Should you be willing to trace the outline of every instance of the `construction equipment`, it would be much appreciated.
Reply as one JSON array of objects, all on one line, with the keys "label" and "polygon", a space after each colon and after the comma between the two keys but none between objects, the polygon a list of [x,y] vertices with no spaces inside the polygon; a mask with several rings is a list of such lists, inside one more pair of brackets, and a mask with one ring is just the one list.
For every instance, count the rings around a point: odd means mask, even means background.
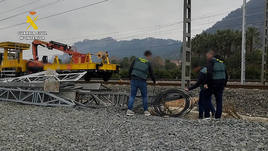
[{"label": "construction equipment", "polygon": [[[95,55],[102,61],[99,63],[94,63],[92,60],[92,56],[95,54],[83,54],[76,51],[70,46],[57,42],[54,41],[46,42],[38,40],[34,40],[32,43],[32,46],[33,60],[28,62],[27,64],[27,68],[31,71],[33,72],[37,72],[45,70],[54,70],[58,72],[75,71],[87,71],[87,74],[85,76],[85,81],[89,81],[91,77],[99,77],[103,78],[104,81],[108,81],[111,77],[113,73],[117,73],[119,70],[119,66],[115,64],[111,64],[109,60],[109,57],[108,52],[102,52]],[[40,61],[39,62],[38,51],[38,47],[39,45],[47,48],[50,50],[56,49],[72,57],[70,63],[66,64],[62,64],[58,56],[55,57],[53,63],[49,63],[47,57],[48,56],[43,56],[42,60]]]},{"label": "construction equipment", "polygon": [[[33,60],[23,60],[23,51],[29,49],[31,45],[27,44],[14,42],[4,42],[0,43],[0,48],[3,48],[5,50],[1,53],[0,51],[0,75],[3,79],[3,77],[14,77],[23,75],[27,75],[33,73],[37,73],[43,71],[47,71],[51,70],[60,73],[66,73],[66,72],[70,73],[75,72],[85,71],[87,72],[84,77],[85,80],[88,81],[93,77],[101,78],[105,81],[108,81],[111,77],[113,73],[119,72],[119,66],[115,64],[111,64],[109,58],[108,52],[99,52],[96,54],[83,54],[76,51],[70,46],[54,41],[46,42],[38,40],[34,40],[32,43],[32,48]],[[71,56],[71,61],[67,63],[62,63],[58,56],[55,56],[53,63],[49,63],[48,56],[43,56],[41,61],[39,60],[38,53],[38,46],[42,46],[48,48],[50,51],[55,49],[60,51]],[[92,62],[92,56],[96,56],[101,61],[98,63]]]},{"label": "construction equipment", "polygon": [[27,70],[26,65],[28,61],[23,59],[23,52],[24,50],[28,50],[30,47],[30,45],[28,44],[13,42],[1,42],[0,44],[0,48],[2,48],[5,50],[2,52],[0,52],[0,77],[10,77],[19,76],[26,72],[27,72]]}]

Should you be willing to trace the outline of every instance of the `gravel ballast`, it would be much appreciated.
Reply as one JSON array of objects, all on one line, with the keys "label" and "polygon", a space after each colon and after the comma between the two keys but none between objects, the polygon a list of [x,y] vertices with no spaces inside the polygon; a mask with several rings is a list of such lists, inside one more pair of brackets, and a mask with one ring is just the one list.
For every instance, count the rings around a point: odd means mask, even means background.
[{"label": "gravel ballast", "polygon": [[268,124],[264,123],[250,122],[232,119],[214,120],[192,120],[177,118],[147,117],[139,114],[132,117],[125,116],[125,111],[117,108],[97,109],[67,108],[56,108],[21,105],[13,103],[0,102],[0,150],[93,150],[237,150],[268,150]]},{"label": "gravel ballast", "polygon": [[[223,110],[225,110],[225,107],[229,107],[234,108],[237,113],[248,116],[267,117],[268,119],[268,90],[247,89],[232,89],[226,88],[223,95],[223,103],[224,107]],[[168,89],[178,89],[181,87],[161,87],[157,86],[157,87],[148,86],[148,90],[150,94],[156,94],[161,91]],[[111,88],[116,89],[117,89],[117,91],[129,92],[130,87],[128,86],[117,86],[115,87],[110,85]],[[192,96],[194,96],[198,97],[199,91],[198,89],[197,89],[190,92],[194,95]],[[212,101],[215,105],[215,99],[213,96],[213,101]]]}]

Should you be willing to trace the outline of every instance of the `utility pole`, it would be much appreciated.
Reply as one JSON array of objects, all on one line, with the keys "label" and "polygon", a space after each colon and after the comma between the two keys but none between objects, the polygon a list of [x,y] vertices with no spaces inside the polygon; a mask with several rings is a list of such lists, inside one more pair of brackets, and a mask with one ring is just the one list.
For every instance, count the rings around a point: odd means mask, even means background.
[{"label": "utility pole", "polygon": [[243,0],[243,16],[242,31],[242,45],[241,58],[242,56],[241,61],[241,84],[244,85],[245,83],[245,73],[246,67],[245,69],[246,65],[245,67],[246,61],[245,57],[246,53],[246,0]]},{"label": "utility pole", "polygon": [[187,86],[190,86],[191,78],[191,0],[184,0],[184,4],[183,21],[183,44],[182,61],[182,77],[181,86],[183,89]]},{"label": "utility pole", "polygon": [[268,42],[267,44],[268,40],[268,0],[265,0],[265,6],[264,17],[265,15],[264,20],[264,29],[263,42],[262,57],[261,78],[261,82],[264,86],[265,84],[266,79],[267,63],[267,56]]}]

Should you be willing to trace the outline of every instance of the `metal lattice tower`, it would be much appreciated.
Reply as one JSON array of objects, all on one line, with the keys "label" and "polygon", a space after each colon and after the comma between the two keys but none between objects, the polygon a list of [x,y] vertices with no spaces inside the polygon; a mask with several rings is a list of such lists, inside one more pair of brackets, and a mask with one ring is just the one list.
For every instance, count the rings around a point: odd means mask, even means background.
[{"label": "metal lattice tower", "polygon": [[181,85],[183,89],[187,86],[191,85],[190,84],[191,78],[191,0],[184,0],[184,4],[183,27],[183,44],[182,61],[182,78]]},{"label": "metal lattice tower", "polygon": [[264,17],[265,15],[264,22],[265,20],[264,25],[264,30],[263,45],[262,60],[262,65],[261,80],[262,84],[265,85],[266,78],[267,64],[267,55],[268,49],[267,51],[268,47],[268,0],[265,0],[265,13]]}]

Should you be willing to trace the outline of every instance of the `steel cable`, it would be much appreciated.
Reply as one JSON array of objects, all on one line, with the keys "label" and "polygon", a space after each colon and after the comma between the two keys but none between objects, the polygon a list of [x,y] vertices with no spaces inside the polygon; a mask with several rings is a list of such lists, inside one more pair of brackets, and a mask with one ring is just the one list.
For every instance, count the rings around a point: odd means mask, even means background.
[{"label": "steel cable", "polygon": [[[183,116],[191,111],[192,107],[191,98],[192,97],[191,94],[181,89],[169,89],[158,94],[155,99],[152,105],[156,113],[160,116],[164,116],[179,117]],[[174,113],[167,113],[165,109],[167,108],[165,106],[167,102],[168,102],[176,100],[176,101],[180,99],[183,100],[184,100],[184,105],[183,109],[178,112]],[[175,109],[176,107],[178,108],[180,106],[176,106]]]}]

